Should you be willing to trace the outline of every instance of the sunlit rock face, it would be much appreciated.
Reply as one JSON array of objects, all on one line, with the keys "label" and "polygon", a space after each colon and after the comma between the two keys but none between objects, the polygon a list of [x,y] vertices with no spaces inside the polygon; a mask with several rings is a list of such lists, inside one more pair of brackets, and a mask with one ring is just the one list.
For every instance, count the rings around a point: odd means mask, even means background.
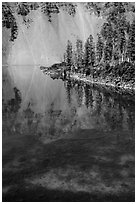
[{"label": "sunlit rock face", "polygon": [[[48,16],[41,12],[41,10],[39,9],[31,11],[27,16],[23,17],[20,15],[14,14],[17,23],[18,29],[18,34],[17,38],[12,45],[9,54],[8,52],[7,60],[8,64],[13,65],[44,65],[49,66],[56,63],[63,61],[63,55],[65,51],[68,39],[72,42],[73,46],[75,46],[76,39],[81,39],[84,43],[91,33],[96,40],[96,33],[99,32],[99,28],[103,21],[101,17],[97,17],[94,13],[90,14],[86,9],[82,3],[77,3],[76,7],[76,11],[75,15],[71,15],[61,8],[60,9],[59,13],[52,14],[51,19],[51,23],[48,19]],[[24,18],[27,23],[28,18],[30,21],[27,26],[24,22]]]}]

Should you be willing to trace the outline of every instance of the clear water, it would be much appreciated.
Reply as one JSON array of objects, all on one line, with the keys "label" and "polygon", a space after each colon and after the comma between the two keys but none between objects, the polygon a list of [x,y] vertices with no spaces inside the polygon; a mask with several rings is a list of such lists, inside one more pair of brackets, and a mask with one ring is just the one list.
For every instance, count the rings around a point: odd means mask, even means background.
[{"label": "clear water", "polygon": [[[26,186],[30,189],[40,185],[44,188],[61,190],[63,189],[75,192],[82,191],[91,193],[96,191],[100,192],[109,193],[128,192],[129,194],[134,191],[134,140],[135,100],[134,95],[120,93],[104,88],[86,84],[72,80],[51,79],[48,75],[42,73],[38,67],[19,67],[3,67],[3,125],[3,191],[5,198],[13,200],[25,200],[25,194],[19,192],[26,192]],[[82,185],[79,181],[83,179]],[[67,180],[68,176],[72,178]],[[20,191],[20,182],[22,186]],[[72,188],[69,187],[71,182]],[[15,187],[17,191],[14,192]]]},{"label": "clear water", "polygon": [[[8,108],[8,102],[14,99],[13,103],[10,107],[10,111],[5,112],[9,115],[14,115],[14,121],[12,125],[15,130],[16,128],[15,126],[20,124],[20,130],[27,131],[29,132],[33,125],[37,124],[37,132],[38,134],[41,128],[48,131],[48,128],[54,129],[55,131],[60,130],[68,132],[77,129],[95,129],[103,131],[121,131],[134,132],[134,96],[127,94],[119,94],[113,91],[97,87],[72,80],[68,80],[64,81],[60,79],[56,79],[54,80],[47,75],[41,72],[38,67],[33,67],[27,66],[22,67],[18,66],[16,67],[10,67],[10,76],[9,76],[3,71],[3,93],[3,108],[7,106]],[[20,99],[19,102],[15,95],[14,87],[18,88],[18,94]],[[28,116],[29,114],[29,120],[32,120],[30,126],[27,125],[27,123],[23,124],[24,120],[28,121]],[[12,74],[12,80],[9,78]],[[57,136],[60,137],[61,133]],[[10,92],[11,96],[8,96]],[[7,120],[10,120],[9,116]]]}]

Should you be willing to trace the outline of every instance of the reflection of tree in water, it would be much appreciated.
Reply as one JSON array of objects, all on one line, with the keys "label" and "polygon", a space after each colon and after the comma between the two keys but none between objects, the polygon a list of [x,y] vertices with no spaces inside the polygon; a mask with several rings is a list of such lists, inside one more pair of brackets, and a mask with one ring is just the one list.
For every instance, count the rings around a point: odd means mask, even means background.
[{"label": "reflection of tree in water", "polygon": [[79,108],[82,104],[83,94],[83,90],[82,85],[79,81],[79,83],[76,83],[74,89],[75,87],[76,98],[77,96],[77,101]]},{"label": "reflection of tree in water", "polygon": [[93,111],[94,115],[97,115],[95,114],[99,115],[101,113],[101,109],[102,97],[101,93],[97,90],[96,91],[93,87],[91,94],[89,95],[91,96],[92,93],[92,97],[90,97],[90,100],[91,107]]},{"label": "reflection of tree in water", "polygon": [[26,117],[27,119],[27,124],[29,128],[30,128],[33,122],[34,112],[32,111],[30,105],[32,104],[29,103],[27,108],[24,112],[25,119]]},{"label": "reflection of tree in water", "polygon": [[121,129],[122,127],[123,116],[122,112],[122,108],[116,99],[114,98],[108,93],[104,93],[104,97],[103,106],[105,107],[104,110],[104,115],[106,122],[107,123],[109,128],[112,130],[117,129]]},{"label": "reflection of tree in water", "polygon": [[92,109],[93,105],[93,90],[91,88],[89,94],[89,100],[90,98],[89,103],[89,104]]},{"label": "reflection of tree in water", "polygon": [[[116,111],[116,115],[117,113],[117,129],[122,129],[123,123],[123,117],[124,117],[123,113],[121,100],[120,99],[118,104],[117,102],[117,110],[116,110],[115,109],[114,107],[114,110],[115,111]],[[115,101],[114,102],[114,106],[115,107]]]},{"label": "reflection of tree in water", "polygon": [[127,114],[126,114],[127,116],[126,121],[127,119],[128,129],[134,131],[135,125],[135,102],[131,100],[125,100],[124,108]]},{"label": "reflection of tree in water", "polygon": [[71,94],[72,84],[70,80],[69,80],[65,82],[66,92],[67,90],[67,95],[68,103],[71,104]]},{"label": "reflection of tree in water", "polygon": [[[131,97],[124,95],[124,96],[106,89],[101,89],[94,87],[92,87],[89,85],[77,82],[74,87],[75,91],[75,94],[77,98],[77,103],[79,107],[81,106],[84,101],[85,106],[89,109],[91,119],[93,116],[95,122],[97,126],[105,128],[107,128],[110,130],[120,130],[124,129],[129,130],[133,130],[134,126],[134,106],[133,102],[128,99]],[[71,99],[71,93],[72,85],[69,84],[69,86],[67,86],[69,102]]]},{"label": "reflection of tree in water", "polygon": [[[134,103],[131,99],[130,101],[130,96],[126,96],[124,99],[120,94],[119,96],[115,97],[115,105],[118,104],[119,104],[119,109],[117,110],[117,114],[119,117],[117,121],[118,121],[117,126],[117,127],[121,128],[122,126],[122,122],[123,124],[125,120],[128,126],[127,128],[130,130],[134,130],[134,113],[135,111],[134,106],[135,108]],[[125,113],[127,114],[124,114]]]},{"label": "reflection of tree in water", "polygon": [[92,90],[93,90],[91,86],[87,84],[86,83],[84,87],[85,95],[85,104],[88,109],[89,105],[92,109],[93,103],[93,95]]},{"label": "reflection of tree in water", "polygon": [[[133,102],[128,100],[128,98],[129,96],[125,98],[123,98],[123,96],[119,94],[113,93],[114,94],[106,93],[104,91],[103,96],[103,105],[102,103],[103,108],[103,112],[106,122],[112,131],[113,130],[120,130],[124,128],[126,126],[127,129],[133,130],[134,128],[134,107]],[[133,110],[132,108],[133,106]],[[127,126],[128,124],[128,128]]]},{"label": "reflection of tree in water", "polygon": [[111,108],[112,103],[111,102],[111,94],[106,92],[103,92],[103,97],[104,95],[103,99],[104,97],[104,101],[103,101],[106,108]]},{"label": "reflection of tree in water", "polygon": [[38,134],[40,136],[45,136],[49,135],[54,136],[57,131],[56,128],[56,121],[59,116],[60,116],[61,112],[60,110],[54,110],[54,103],[52,103],[49,109],[49,110],[44,113],[38,114],[33,111],[32,111],[31,107],[33,107],[33,102],[30,102],[28,105],[27,109],[23,112],[23,118],[27,119],[26,120],[25,125],[24,123],[24,128],[26,128],[26,132],[27,131],[32,134]]},{"label": "reflection of tree in water", "polygon": [[88,109],[89,106],[89,102],[90,98],[89,100],[89,94],[90,86],[86,84],[84,85],[85,97],[85,104]]},{"label": "reflection of tree in water", "polygon": [[[54,136],[57,132],[56,123],[58,119],[61,115],[61,110],[53,110],[53,109],[52,105],[55,106],[52,104],[51,103],[51,108],[48,112],[49,123],[49,127],[47,129],[47,133],[52,136]],[[46,117],[47,117],[46,113],[45,116]]]},{"label": "reflection of tree in water", "polygon": [[96,111],[97,115],[100,115],[101,114],[101,110],[102,104],[101,105],[102,100],[102,96],[99,90],[98,92],[97,90],[96,95]]},{"label": "reflection of tree in water", "polygon": [[[12,130],[15,131],[15,127],[16,123],[19,123],[17,122],[18,110],[20,109],[21,103],[21,94],[19,90],[15,87],[13,88],[14,94],[14,98],[11,99],[6,101],[6,103],[3,99],[2,109],[2,113],[3,121],[4,121],[3,126],[4,130],[10,134]],[[18,125],[17,126],[18,130],[20,128],[20,124]]]},{"label": "reflection of tree in water", "polygon": [[14,89],[15,98],[11,98],[13,99],[7,101],[7,103],[4,103],[3,106],[3,114],[7,112],[9,113],[13,113],[14,111],[14,113],[18,112],[19,108],[20,108],[21,100],[21,94],[19,90],[15,87],[14,87],[13,91]]}]

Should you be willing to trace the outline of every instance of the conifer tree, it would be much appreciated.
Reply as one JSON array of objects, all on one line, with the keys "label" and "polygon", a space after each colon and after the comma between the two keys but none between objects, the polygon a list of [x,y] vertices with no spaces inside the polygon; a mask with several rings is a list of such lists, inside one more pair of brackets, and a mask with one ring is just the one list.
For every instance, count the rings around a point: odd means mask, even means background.
[{"label": "conifer tree", "polygon": [[98,37],[96,47],[96,57],[97,63],[100,63],[101,60],[103,55],[103,50],[104,46],[103,41],[100,34],[97,34]]},{"label": "conifer tree", "polygon": [[79,69],[81,69],[83,60],[83,48],[82,41],[78,39],[77,38],[76,45],[76,51],[77,55],[76,59],[77,63],[76,61],[77,67]]},{"label": "conifer tree", "polygon": [[104,59],[103,59],[104,61],[109,63],[110,62],[112,58],[113,48],[114,43],[113,34],[114,34],[113,31],[112,26],[110,21],[109,20],[106,24],[105,22],[101,31],[101,33],[103,37],[105,42],[104,49]]},{"label": "conifer tree", "polygon": [[[112,61],[116,60],[119,64],[121,62],[125,59],[126,47],[126,37],[127,27],[127,23],[125,15],[126,8],[125,10],[125,7],[128,6],[121,2],[114,2],[112,3],[107,5],[107,9],[109,9],[107,20],[107,21],[108,22],[104,23],[102,31],[101,30],[102,35],[106,41],[107,46],[111,46],[110,48],[109,50],[111,50],[111,47],[112,47],[112,57],[111,61]],[[108,42],[112,41],[111,42],[111,43]],[[107,50],[109,49],[105,49]],[[112,44],[112,46],[111,45]]]},{"label": "conifer tree", "polygon": [[85,51],[84,56],[85,66],[90,66],[90,65],[94,66],[95,60],[95,48],[93,40],[93,36],[91,35],[90,35],[87,40],[85,44]]},{"label": "conifer tree", "polygon": [[112,58],[112,53],[113,47],[112,43],[110,39],[107,39],[106,44],[104,48],[104,61],[110,63],[110,62]]},{"label": "conifer tree", "polygon": [[71,70],[72,62],[72,52],[73,54],[72,47],[72,43],[68,40],[66,52],[66,62],[69,72]]},{"label": "conifer tree", "polygon": [[135,59],[135,19],[134,19],[130,26],[129,32],[129,36],[127,44],[127,56],[130,62],[134,63]]}]

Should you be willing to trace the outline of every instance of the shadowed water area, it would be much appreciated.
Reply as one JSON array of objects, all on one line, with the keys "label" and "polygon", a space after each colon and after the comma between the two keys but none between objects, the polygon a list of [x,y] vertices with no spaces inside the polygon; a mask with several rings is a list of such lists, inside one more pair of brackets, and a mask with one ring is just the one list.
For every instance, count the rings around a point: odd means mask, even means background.
[{"label": "shadowed water area", "polygon": [[2,108],[3,148],[3,201],[95,201],[134,201],[134,162],[135,158],[134,151],[135,138],[134,138],[135,104],[135,99],[133,95],[122,93],[72,80],[53,79],[49,76],[41,72],[39,66],[3,66],[3,104]]}]

